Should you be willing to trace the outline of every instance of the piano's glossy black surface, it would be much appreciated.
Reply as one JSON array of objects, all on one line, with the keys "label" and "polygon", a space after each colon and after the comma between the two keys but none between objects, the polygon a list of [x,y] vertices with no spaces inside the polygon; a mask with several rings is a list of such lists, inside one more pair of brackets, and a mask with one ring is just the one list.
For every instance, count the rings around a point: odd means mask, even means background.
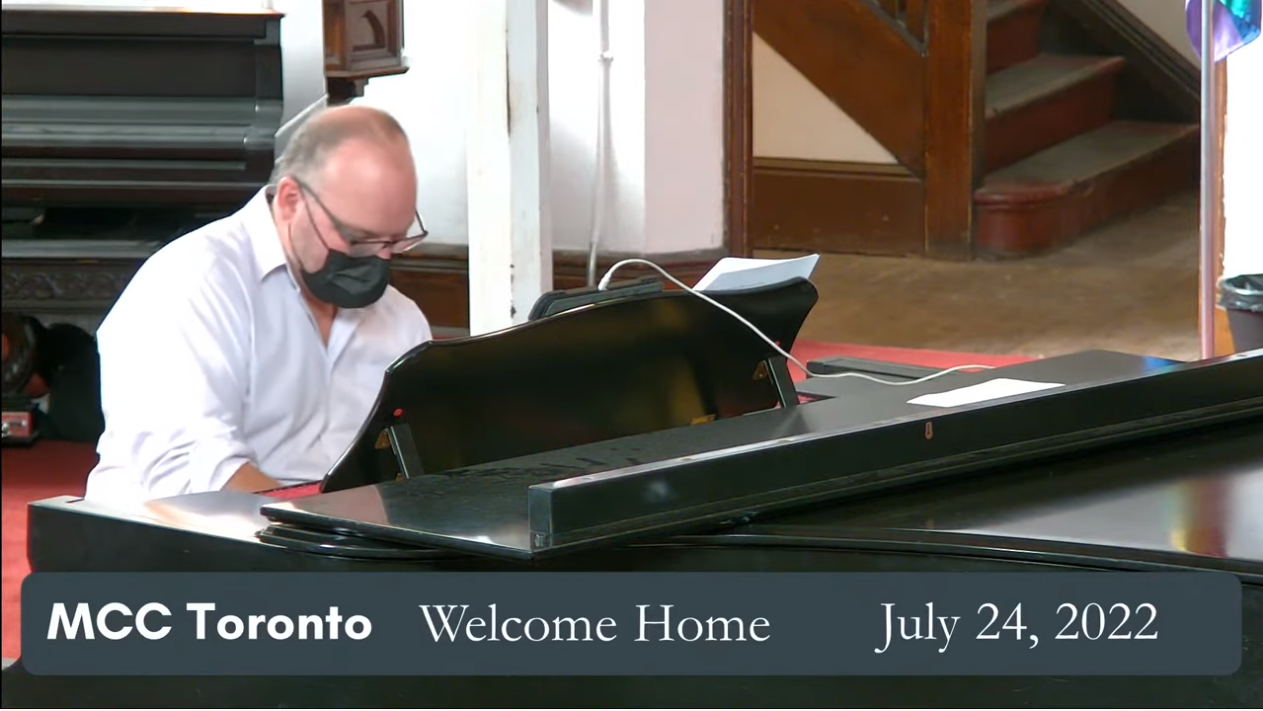
[{"label": "piano's glossy black surface", "polygon": [[[1183,429],[1256,417],[1263,402],[1263,358],[1236,358],[1199,366],[1166,364],[1120,354],[1097,352],[1057,358],[991,373],[974,373],[949,384],[930,382],[841,396],[791,407],[761,410],[692,427],[660,428],[634,437],[576,438],[571,445],[521,456],[482,461],[401,481],[361,487],[265,506],[263,514],[280,525],[277,536],[295,528],[357,535],[415,546],[451,547],[480,554],[532,559],[677,531],[725,525],[818,502],[957,477],[962,473],[1000,467]],[[909,403],[921,395],[1003,377],[1065,384],[1042,392],[947,409]],[[470,422],[467,441],[478,444],[495,438],[501,421],[489,416],[486,431]],[[365,431],[363,443],[377,439],[376,428]],[[604,304],[587,315],[600,317]]]},{"label": "piano's glossy black surface", "polygon": [[256,512],[266,497],[206,495],[158,503],[103,536],[90,517],[70,513],[78,503],[52,502],[32,510],[32,562],[35,570],[212,570],[373,571],[397,570],[718,571],[1031,571],[1061,569],[1233,570],[1249,583],[1243,589],[1244,648],[1241,670],[1229,678],[928,678],[906,679],[830,678],[777,679],[773,678],[541,678],[43,679],[25,676],[20,665],[5,673],[5,706],[282,707],[776,707],[891,707],[1245,708],[1258,705],[1263,666],[1263,458],[1257,448],[1258,422],[1001,471],[956,484],[870,498],[774,518],[720,532],[668,538],[528,563],[423,548],[401,555],[388,546],[346,538],[342,552],[323,541],[307,553],[259,542],[254,533],[269,523]]},{"label": "piano's glossy black surface", "polygon": [[[44,679],[27,675],[19,662],[3,674],[5,705],[245,706],[676,707],[912,706],[1231,707],[1258,706],[1263,657],[1263,351],[1194,365],[1097,352],[961,377],[1018,377],[1066,383],[1061,389],[938,410],[907,403],[920,394],[958,387],[960,383],[846,390],[857,378],[832,381],[831,399],[560,448],[515,458],[281,502],[263,495],[212,493],[148,502],[126,511],[68,498],[38,502],[30,508],[29,556],[34,571],[899,571],[1211,570],[1235,573],[1243,582],[1243,667],[1228,678],[743,679],[459,678]],[[507,555],[504,549],[532,550],[520,525],[531,520],[528,492],[568,477],[592,486],[593,514],[620,533],[548,555]],[[674,515],[709,500],[717,517],[646,518],[647,501]],[[948,459],[892,434],[910,431],[948,448]],[[805,496],[780,497],[777,481],[816,486]],[[604,489],[610,478],[631,487]],[[833,449],[799,446],[825,442]]]},{"label": "piano's glossy black surface", "polygon": [[712,569],[705,560],[723,548],[752,551],[806,548],[846,553],[825,569],[851,570],[850,553],[901,554],[893,559],[912,570],[936,565],[924,556],[972,558],[1075,565],[1116,570],[1204,570],[1233,572],[1250,584],[1263,585],[1263,457],[1257,442],[1262,421],[1257,418],[1226,427],[1203,429],[1180,436],[1140,442],[1095,453],[1003,468],[956,482],[856,497],[843,505],[820,505],[723,529],[654,538],[620,546],[531,561],[475,555],[447,548],[424,548],[348,534],[336,539],[312,533],[306,555],[295,555],[289,540],[271,543],[258,537],[276,526],[259,511],[274,500],[264,495],[226,492],[176,497],[143,503],[125,512],[71,497],[54,499],[32,505],[30,554],[33,570],[117,572],[280,569],[315,571],[429,569],[530,570],[641,570],[662,564],[674,571],[682,561]]},{"label": "piano's glossy black surface", "polygon": [[[737,320],[685,292],[660,293],[591,305],[488,335],[422,343],[386,369],[380,394],[356,441],[333,467],[321,486],[324,492],[342,491],[400,478],[433,481],[433,476],[530,455],[657,432],[680,432],[694,425],[731,419],[798,402],[783,360],[772,346]],[[790,345],[819,295],[809,280],[799,279],[783,284],[720,295],[739,313]]]}]

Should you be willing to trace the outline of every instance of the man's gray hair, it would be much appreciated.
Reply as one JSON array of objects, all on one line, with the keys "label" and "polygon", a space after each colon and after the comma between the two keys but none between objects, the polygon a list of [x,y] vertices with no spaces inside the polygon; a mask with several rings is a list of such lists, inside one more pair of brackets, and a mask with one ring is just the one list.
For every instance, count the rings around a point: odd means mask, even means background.
[{"label": "man's gray hair", "polygon": [[309,184],[318,182],[327,155],[347,140],[362,139],[374,141],[407,140],[406,133],[398,121],[386,112],[365,107],[355,107],[348,111],[346,107],[330,107],[316,112],[298,127],[275,165],[269,183],[274,185],[285,177],[292,177]]}]

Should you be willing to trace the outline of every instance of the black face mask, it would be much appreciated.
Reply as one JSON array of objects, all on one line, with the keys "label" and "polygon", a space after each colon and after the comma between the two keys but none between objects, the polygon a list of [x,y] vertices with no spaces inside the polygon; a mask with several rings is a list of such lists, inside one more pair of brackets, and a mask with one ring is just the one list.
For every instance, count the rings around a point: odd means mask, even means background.
[{"label": "black face mask", "polygon": [[310,293],[321,301],[340,308],[353,309],[365,308],[378,301],[384,294],[389,284],[390,261],[375,256],[355,257],[329,249],[323,267],[313,273],[300,264],[302,279]]},{"label": "black face mask", "polygon": [[381,298],[389,284],[389,261],[373,256],[353,258],[341,252],[329,251],[323,268],[315,272],[301,270],[305,285],[317,299],[340,308],[357,309],[370,306]]}]

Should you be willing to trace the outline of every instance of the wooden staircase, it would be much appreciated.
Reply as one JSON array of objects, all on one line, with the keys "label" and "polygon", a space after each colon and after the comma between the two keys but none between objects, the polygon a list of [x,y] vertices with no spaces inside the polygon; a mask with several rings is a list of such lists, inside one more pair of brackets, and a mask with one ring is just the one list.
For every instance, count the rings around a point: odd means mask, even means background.
[{"label": "wooden staircase", "polygon": [[750,207],[751,244],[757,248],[922,256],[952,259],[1023,257],[1055,249],[1104,224],[1197,184],[1199,152],[1197,69],[1114,0],[752,0],[755,32],[894,156],[895,165],[770,158],[755,158]]},{"label": "wooden staircase", "polygon": [[976,254],[993,257],[1025,256],[1055,248],[1104,223],[1157,202],[1180,189],[1196,185],[1199,135],[1198,125],[1116,119],[1120,74],[1128,67],[1125,57],[1041,53],[1041,29],[1050,0],[990,0],[988,10],[985,97],[985,178],[974,194]]}]

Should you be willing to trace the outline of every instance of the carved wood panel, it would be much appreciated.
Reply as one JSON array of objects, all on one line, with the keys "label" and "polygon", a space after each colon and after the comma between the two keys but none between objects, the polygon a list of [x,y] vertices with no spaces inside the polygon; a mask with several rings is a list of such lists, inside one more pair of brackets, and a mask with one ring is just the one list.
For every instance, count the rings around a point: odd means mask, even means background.
[{"label": "carved wood panel", "polygon": [[65,260],[22,260],[5,260],[2,271],[2,289],[0,293],[6,310],[35,314],[47,312],[102,315],[109,310],[140,267],[140,260],[77,261]]},{"label": "carved wood panel", "polygon": [[374,77],[405,73],[407,68],[403,52],[403,4],[401,0],[324,0],[325,72],[329,94],[329,104],[340,104],[362,95],[365,84]]}]

